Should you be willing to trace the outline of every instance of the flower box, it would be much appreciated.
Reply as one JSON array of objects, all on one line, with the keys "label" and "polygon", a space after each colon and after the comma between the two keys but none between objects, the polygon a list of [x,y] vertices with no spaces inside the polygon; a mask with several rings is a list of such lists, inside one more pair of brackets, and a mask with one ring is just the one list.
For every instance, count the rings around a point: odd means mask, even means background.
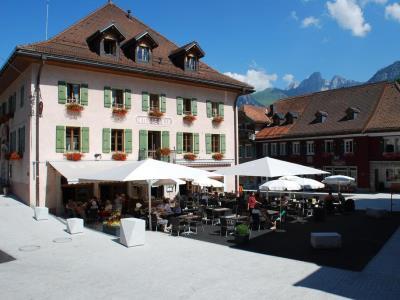
[{"label": "flower box", "polygon": [[212,156],[213,159],[216,160],[220,161],[221,160],[225,157],[224,156],[222,153],[214,153]]},{"label": "flower box", "polygon": [[193,123],[196,119],[196,117],[191,114],[187,114],[189,115],[185,115],[183,118],[183,121],[187,123]]},{"label": "flower box", "polygon": [[388,159],[399,159],[400,157],[400,153],[396,152],[385,152],[381,155],[385,158]]},{"label": "flower box", "polygon": [[183,158],[186,160],[190,161],[194,161],[197,157],[195,154],[191,153],[186,153],[188,154],[184,154]]},{"label": "flower box", "polygon": [[112,111],[112,114],[117,117],[125,117],[126,113],[127,115],[128,110],[126,108],[114,107]]},{"label": "flower box", "polygon": [[84,108],[83,105],[80,104],[75,102],[70,102],[72,103],[67,103],[66,106],[67,111],[70,112],[74,113],[78,113],[82,112]]},{"label": "flower box", "polygon": [[224,118],[221,116],[215,116],[212,121],[213,123],[218,124],[219,124],[224,121]]},{"label": "flower box", "polygon": [[172,151],[168,148],[161,148],[157,150],[158,154],[161,156],[169,156],[171,152]]},{"label": "flower box", "polygon": [[122,152],[116,152],[112,154],[112,159],[114,160],[121,161],[125,161],[127,157],[126,153]]},{"label": "flower box", "polygon": [[153,111],[149,111],[149,115],[150,117],[161,118],[164,114],[164,113],[158,110],[151,110]]},{"label": "flower box", "polygon": [[74,161],[80,161],[83,156],[83,154],[78,152],[68,152],[70,153],[65,153],[64,155],[67,160]]},{"label": "flower box", "polygon": [[12,152],[9,156],[9,160],[18,161],[16,160],[21,160],[22,158],[22,157],[19,153],[15,152]]},{"label": "flower box", "polygon": [[104,233],[120,237],[120,225],[110,225],[106,223],[103,223],[103,228],[102,228]]}]

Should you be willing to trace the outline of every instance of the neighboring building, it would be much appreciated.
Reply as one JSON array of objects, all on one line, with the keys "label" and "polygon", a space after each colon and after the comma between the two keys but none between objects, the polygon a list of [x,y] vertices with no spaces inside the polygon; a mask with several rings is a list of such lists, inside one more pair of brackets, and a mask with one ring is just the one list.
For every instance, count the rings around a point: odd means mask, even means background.
[{"label": "neighboring building", "polygon": [[298,163],[309,165],[326,170],[334,174],[347,175],[356,178],[357,187],[361,190],[369,190],[374,191],[395,188],[400,182],[400,86],[397,82],[379,82],[381,83],[368,84],[347,88],[325,91],[303,96],[278,101],[270,107],[269,113],[272,123],[257,134],[256,139],[258,146],[258,157],[269,156]]},{"label": "neighboring building", "polygon": [[[47,41],[17,47],[7,62],[0,71],[1,135],[2,150],[1,171],[2,182],[11,183],[11,191],[28,204],[35,205],[36,113],[41,114],[39,125],[40,204],[58,212],[62,211],[63,203],[70,198],[81,199],[94,194],[103,198],[112,197],[115,192],[127,192],[133,197],[130,186],[126,184],[83,184],[71,185],[60,169],[55,168],[52,162],[64,161],[72,167],[81,162],[70,162],[66,159],[76,159],[83,153],[83,160],[111,161],[116,152],[127,156],[127,160],[138,160],[150,157],[210,170],[238,163],[237,142],[238,138],[236,100],[239,95],[252,92],[252,87],[219,73],[201,61],[205,54],[196,41],[179,47],[113,4],[109,3]],[[235,179],[225,177],[225,191],[235,190]],[[35,111],[36,95],[40,95],[40,112]],[[21,156],[21,160],[6,160],[10,153]],[[213,159],[215,153],[223,153],[223,160]],[[184,158],[193,154],[197,157],[193,162]],[[159,150],[168,148],[171,152]]]},{"label": "neighboring building", "polygon": [[[244,105],[240,107],[238,116],[239,132],[239,163],[241,163],[253,160],[257,157],[256,144],[256,134],[262,129],[266,126],[271,123],[271,119],[267,116],[268,110],[264,107],[258,107],[250,105]],[[255,177],[248,177],[240,176],[240,184],[242,184],[245,189],[257,189],[262,179]]]}]

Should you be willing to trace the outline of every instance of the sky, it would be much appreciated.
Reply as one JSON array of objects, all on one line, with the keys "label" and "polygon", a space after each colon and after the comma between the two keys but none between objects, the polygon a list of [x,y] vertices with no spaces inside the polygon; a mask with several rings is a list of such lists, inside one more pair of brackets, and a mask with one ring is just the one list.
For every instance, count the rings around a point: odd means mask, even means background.
[{"label": "sky", "polygon": [[[400,1],[390,0],[218,0],[204,0],[191,3],[183,0],[114,0],[113,2],[124,9],[131,9],[133,15],[177,44],[181,45],[196,40],[207,54],[202,60],[219,71],[251,84],[259,90],[269,87],[285,88],[288,84],[306,79],[312,72],[320,71],[325,79],[329,79],[335,75],[359,81],[366,81],[378,70],[400,59],[400,43],[397,38],[400,31]],[[3,30],[0,52],[0,63],[2,66],[17,45],[45,40],[46,0],[0,0],[0,25]],[[50,38],[106,3],[106,0],[49,0],[49,19],[48,34]]]}]

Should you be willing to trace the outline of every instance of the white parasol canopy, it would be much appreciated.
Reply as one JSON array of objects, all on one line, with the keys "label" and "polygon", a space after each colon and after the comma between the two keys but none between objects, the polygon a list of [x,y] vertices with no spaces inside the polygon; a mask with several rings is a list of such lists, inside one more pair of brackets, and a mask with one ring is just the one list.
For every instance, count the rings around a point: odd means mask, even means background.
[{"label": "white parasol canopy", "polygon": [[288,180],[285,180],[279,179],[277,180],[273,180],[266,182],[260,186],[259,185],[259,189],[262,191],[291,191],[300,190],[302,189],[301,185],[296,182]]},{"label": "white parasol canopy", "polygon": [[293,181],[297,183],[304,189],[321,189],[325,187],[326,186],[322,183],[316,180],[308,178],[304,178],[296,176],[291,175],[287,176],[283,176],[278,179]]},{"label": "white parasol canopy", "polygon": [[230,167],[223,168],[215,170],[217,173],[223,175],[251,176],[262,177],[276,177],[288,175],[304,175],[325,174],[329,174],[329,172],[313,168],[268,157],[263,157],[265,158],[258,159]]},{"label": "white parasol canopy", "polygon": [[325,178],[322,182],[328,185],[337,185],[338,187],[338,192],[340,192],[340,186],[345,186],[355,182],[355,179],[351,177],[343,175],[333,175]]},{"label": "white parasol canopy", "polygon": [[221,182],[217,180],[206,177],[201,177],[203,178],[198,178],[194,180],[193,180],[192,184],[195,185],[197,185],[203,187],[211,187],[220,188],[224,187],[224,183]]},{"label": "white parasol canopy", "polygon": [[154,182],[152,186],[155,187],[169,185],[181,185],[186,184],[186,182],[182,180],[178,179],[174,178],[176,179],[161,179]]}]

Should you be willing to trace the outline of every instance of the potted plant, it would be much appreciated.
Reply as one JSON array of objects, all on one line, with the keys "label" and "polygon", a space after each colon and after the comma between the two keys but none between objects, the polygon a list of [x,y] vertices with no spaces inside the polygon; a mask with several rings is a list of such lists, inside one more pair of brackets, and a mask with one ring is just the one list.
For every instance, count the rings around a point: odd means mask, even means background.
[{"label": "potted plant", "polygon": [[112,159],[114,160],[121,161],[125,161],[127,157],[126,153],[122,152],[116,152],[112,154]]},{"label": "potted plant", "polygon": [[112,114],[117,117],[125,117],[125,115],[126,115],[128,111],[127,109],[122,107],[123,108],[119,107],[113,107]]},{"label": "potted plant", "polygon": [[242,224],[240,224],[235,227],[235,235],[234,233],[235,238],[235,242],[239,244],[239,243],[243,243],[249,241],[250,234],[250,230],[248,226],[249,225]]},{"label": "potted plant", "polygon": [[81,159],[83,156],[83,154],[79,152],[67,152],[69,153],[65,153],[64,155],[67,160],[73,161],[77,161],[81,160]]},{"label": "potted plant", "polygon": [[76,113],[80,113],[84,109],[83,105],[79,104],[81,103],[73,102],[71,102],[66,104],[66,108],[68,112]]},{"label": "potted plant", "polygon": [[113,212],[109,218],[105,221],[103,223],[103,232],[109,234],[117,236],[121,235],[120,234],[120,225],[121,227],[120,220],[121,216],[120,212]]},{"label": "potted plant", "polygon": [[193,123],[196,119],[196,117],[195,116],[191,114],[188,114],[183,117],[183,121],[187,123]]},{"label": "potted plant", "polygon": [[171,152],[172,151],[168,148],[167,147],[163,148],[158,149],[158,151],[157,151],[160,156],[169,156]]},{"label": "potted plant", "polygon": [[185,154],[184,154],[183,158],[186,160],[190,161],[194,161],[197,157],[195,154],[191,153],[187,153]]},{"label": "potted plant", "polygon": [[13,151],[15,152],[12,152],[9,156],[9,160],[13,160],[15,161],[20,160],[22,159],[21,155],[17,152]]},{"label": "potted plant", "polygon": [[218,160],[219,161],[223,159],[224,155],[221,153],[214,153],[212,156],[212,157],[214,160]]},{"label": "potted plant", "polygon": [[219,124],[224,121],[224,118],[221,116],[215,116],[212,121],[213,123],[218,124]]},{"label": "potted plant", "polygon": [[159,110],[151,110],[150,112],[149,110],[149,116],[151,117],[160,118],[165,114]]}]

